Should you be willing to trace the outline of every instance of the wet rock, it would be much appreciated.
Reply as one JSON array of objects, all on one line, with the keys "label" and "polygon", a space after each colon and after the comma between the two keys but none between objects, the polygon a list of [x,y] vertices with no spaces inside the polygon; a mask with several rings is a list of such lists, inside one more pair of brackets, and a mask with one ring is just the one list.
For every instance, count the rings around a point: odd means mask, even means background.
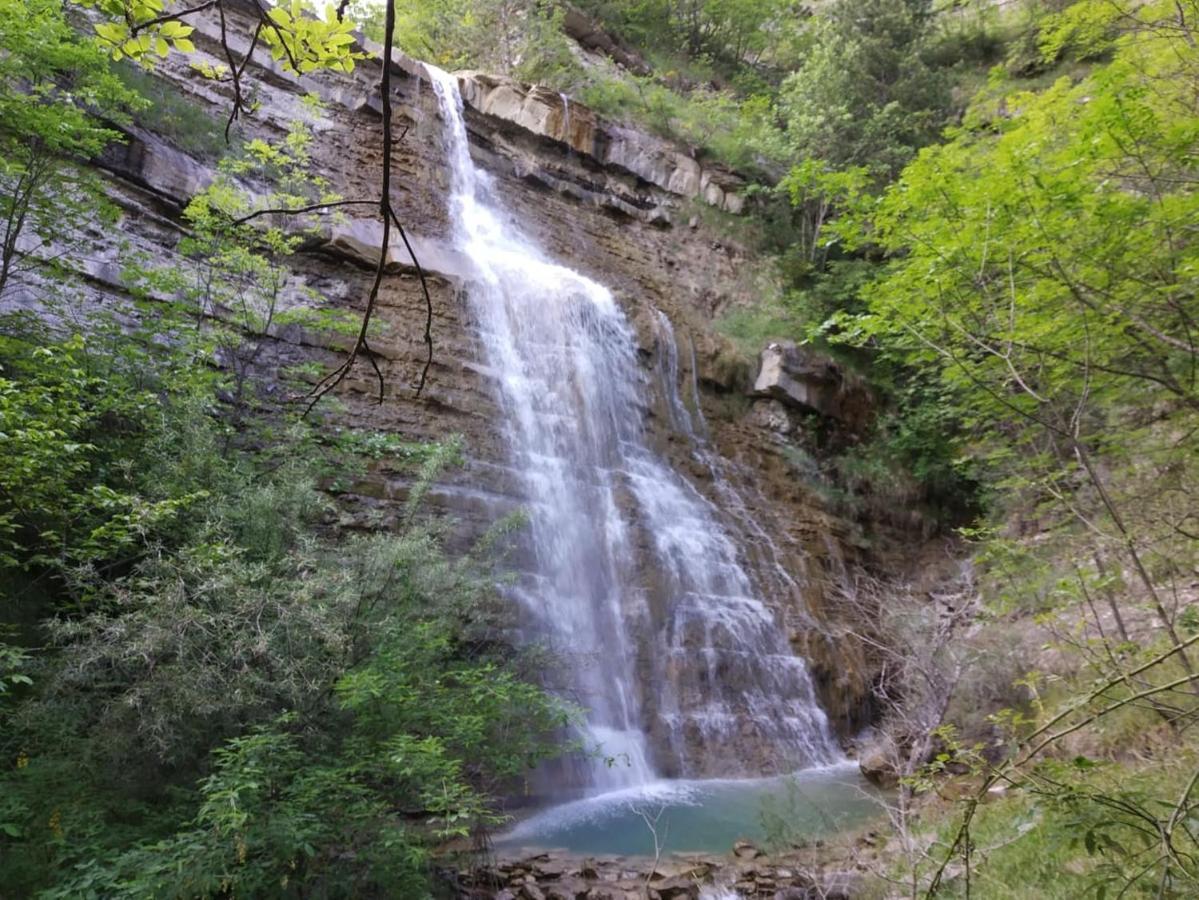
[{"label": "wet rock", "polygon": [[587,896],[589,888],[585,881],[575,879],[569,879],[557,884],[545,887],[546,900],[578,900]]},{"label": "wet rock", "polygon": [[890,754],[882,747],[872,747],[863,752],[859,762],[859,768],[863,776],[876,785],[885,789],[893,789],[899,784],[899,775]]},{"label": "wet rock", "polygon": [[550,858],[539,860],[534,863],[532,867],[534,873],[541,878],[546,879],[558,879],[565,875],[569,868],[569,864],[563,859],[550,857]]},{"label": "wet rock", "polygon": [[651,883],[650,896],[656,895],[661,900],[696,900],[699,895],[699,885],[695,880],[681,876],[677,876],[670,878]]},{"label": "wet rock", "polygon": [[749,841],[739,840],[733,844],[733,852],[736,857],[746,860],[751,860],[762,856],[762,852]]},{"label": "wet rock", "polygon": [[705,879],[716,866],[711,860],[704,858],[676,858],[660,860],[655,864],[650,880],[652,885],[657,886],[658,881],[680,878],[688,878],[693,881]]}]

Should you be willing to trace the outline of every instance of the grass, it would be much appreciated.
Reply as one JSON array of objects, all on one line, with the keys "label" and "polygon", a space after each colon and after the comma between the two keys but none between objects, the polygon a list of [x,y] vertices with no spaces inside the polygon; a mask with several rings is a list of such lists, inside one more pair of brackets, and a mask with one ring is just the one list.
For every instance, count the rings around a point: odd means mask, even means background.
[{"label": "grass", "polygon": [[123,83],[151,103],[134,117],[136,124],[166,139],[177,148],[200,159],[216,159],[226,154],[231,148],[224,140],[224,123],[212,115],[201,105],[187,98],[170,82],[128,62],[122,62],[115,67]]},{"label": "grass", "polygon": [[794,312],[785,307],[779,299],[765,300],[755,306],[741,306],[730,309],[714,322],[717,331],[732,341],[739,352],[749,361],[755,361],[763,347],[771,340],[792,339],[802,333],[804,323],[797,318]]},{"label": "grass", "polygon": [[[1008,900],[1076,900],[1089,894],[1093,864],[1077,841],[1077,833],[1066,827],[1059,814],[1044,807],[1036,798],[1020,792],[985,805],[976,818],[972,834],[978,856],[972,867],[971,896]],[[950,882],[946,897],[966,897],[965,882],[960,877]],[[955,828],[946,826],[939,830],[938,839],[946,842],[952,839]]]}]

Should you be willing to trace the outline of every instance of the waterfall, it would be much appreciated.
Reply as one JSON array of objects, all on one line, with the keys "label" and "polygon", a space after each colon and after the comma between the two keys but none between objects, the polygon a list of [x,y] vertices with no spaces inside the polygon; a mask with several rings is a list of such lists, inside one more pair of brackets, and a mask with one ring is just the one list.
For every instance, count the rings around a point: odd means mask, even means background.
[{"label": "waterfall", "polygon": [[[672,428],[690,435],[695,434],[691,416],[678,389],[679,366],[677,341],[675,339],[673,327],[665,313],[654,308],[654,326],[659,347],[660,366],[659,371],[668,412]],[[698,392],[696,400],[698,410]]]},{"label": "waterfall", "polygon": [[[646,385],[633,330],[607,288],[551,260],[514,224],[496,195],[491,178],[472,164],[457,78],[427,64],[444,126],[450,181],[448,208],[453,241],[474,268],[466,291],[502,409],[505,445],[528,511],[531,572],[512,588],[540,637],[570,669],[569,694],[587,710],[584,740],[601,752],[584,764],[583,783],[598,790],[641,785],[661,775],[749,775],[768,766],[757,757],[769,755],[782,769],[832,761],[839,756],[802,661],[791,653],[779,626],[755,593],[713,505],[651,449],[644,430]],[[686,408],[675,395],[676,427],[692,428]],[[673,373],[677,377],[677,351],[671,334]]]},{"label": "waterfall", "polygon": [[570,108],[569,96],[563,92],[559,92],[559,96],[562,101],[563,107],[563,139],[565,143],[568,157],[572,154]]}]

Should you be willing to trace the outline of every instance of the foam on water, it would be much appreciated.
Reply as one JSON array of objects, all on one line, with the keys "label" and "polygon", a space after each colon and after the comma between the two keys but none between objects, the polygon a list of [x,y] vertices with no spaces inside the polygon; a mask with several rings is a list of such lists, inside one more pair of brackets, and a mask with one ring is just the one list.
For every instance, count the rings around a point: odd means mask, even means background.
[{"label": "foam on water", "polygon": [[604,793],[548,808],[523,819],[495,840],[498,847],[559,848],[582,853],[653,854],[655,835],[664,852],[727,852],[736,839],[764,840],[768,835],[763,818],[772,814],[785,820],[793,837],[820,836],[879,814],[879,793],[862,778],[852,762],[808,768],[792,775],[760,779],[660,780],[643,785]]}]

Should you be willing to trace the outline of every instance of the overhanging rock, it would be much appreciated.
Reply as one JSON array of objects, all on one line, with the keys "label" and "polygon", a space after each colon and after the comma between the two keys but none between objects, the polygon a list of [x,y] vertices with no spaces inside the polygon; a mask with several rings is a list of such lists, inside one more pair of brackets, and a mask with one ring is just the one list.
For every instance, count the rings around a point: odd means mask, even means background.
[{"label": "overhanging rock", "polygon": [[875,399],[861,379],[846,371],[843,366],[828,356],[790,341],[772,341],[761,351],[759,372],[750,396],[776,400],[798,411],[815,413],[837,421],[855,430],[863,429],[872,417],[875,409]]}]

